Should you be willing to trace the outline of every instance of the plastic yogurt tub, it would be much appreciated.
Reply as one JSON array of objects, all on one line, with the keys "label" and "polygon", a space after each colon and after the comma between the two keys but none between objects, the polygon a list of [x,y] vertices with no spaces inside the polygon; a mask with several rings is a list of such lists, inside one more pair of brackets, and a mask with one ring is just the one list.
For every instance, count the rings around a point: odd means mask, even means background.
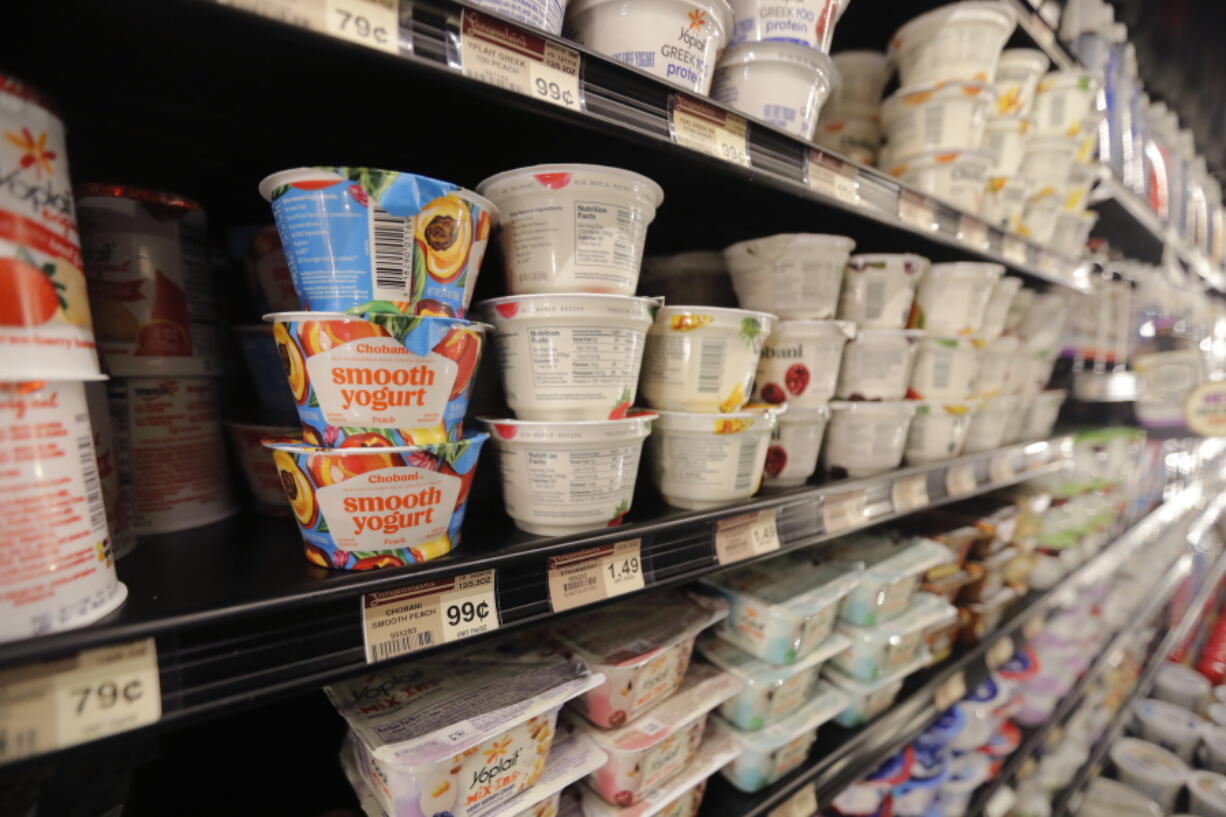
[{"label": "plastic yogurt tub", "polygon": [[1150,798],[1166,813],[1173,812],[1176,799],[1188,775],[1188,767],[1176,755],[1153,744],[1134,738],[1121,738],[1108,751],[1121,782]]},{"label": "plastic yogurt tub", "polygon": [[987,222],[1012,232],[1019,232],[1026,202],[1031,190],[1030,183],[1015,176],[1000,176],[990,175],[987,179],[980,215]]},{"label": "plastic yogurt tub", "polygon": [[898,330],[861,330],[845,346],[835,396],[839,399],[878,401],[900,400],[905,397],[913,366],[917,344],[923,333],[918,331]]},{"label": "plastic yogurt tub", "polygon": [[263,445],[263,440],[269,438],[287,438],[297,433],[298,429],[292,427],[238,423],[226,421],[225,425],[235,457],[239,461],[244,478],[253,500],[255,509],[261,514],[277,517],[286,517],[290,515],[285,502],[285,490],[277,469]]},{"label": "plastic yogurt tub", "polygon": [[[391,306],[404,313],[464,318],[476,283],[490,233],[498,221],[498,209],[481,196],[450,183],[410,173],[351,167],[296,168],[273,174],[260,181],[259,191],[271,204],[299,300],[305,310],[329,312],[374,311],[372,305]],[[376,227],[387,241],[373,242],[371,237]]]},{"label": "plastic yogurt tub", "polygon": [[745,683],[740,693],[721,706],[720,715],[738,729],[751,732],[774,725],[799,709],[810,699],[822,664],[833,655],[845,649],[850,643],[844,636],[833,632],[819,647],[792,665],[778,666],[764,662],[721,638],[705,635],[698,643],[698,649],[706,660],[741,679]]},{"label": "plastic yogurt tub", "polygon": [[1068,184],[1075,158],[1076,142],[1065,137],[1036,136],[1027,140],[1023,157],[1017,172],[1020,177],[1033,185],[1032,196],[1039,196],[1062,189]]},{"label": "plastic yogurt tub", "polygon": [[273,336],[273,327],[266,324],[235,326],[241,353],[249,375],[249,381],[254,388],[263,418],[276,423],[293,423],[298,421],[297,406],[291,391],[284,387],[284,370],[278,347]]},{"label": "plastic yogurt tub", "polygon": [[1201,770],[1189,772],[1186,783],[1190,798],[1190,811],[1194,814],[1206,817],[1226,817],[1226,777],[1215,772]]},{"label": "plastic yogurt tub", "polygon": [[975,791],[991,777],[993,772],[991,759],[984,754],[976,752],[970,752],[951,759],[949,775],[945,782],[941,784],[937,798],[936,808],[947,817],[961,817],[965,815]]},{"label": "plastic yogurt tub", "polygon": [[[377,798],[387,814],[426,817],[447,811],[458,817],[482,817],[493,812],[541,779],[554,738],[558,712],[564,703],[603,681],[600,675],[590,673],[581,661],[522,639],[506,638],[443,654],[431,654],[324,689],[355,735]],[[416,690],[412,695],[389,695],[405,686]]]},{"label": "plastic yogurt tub", "polygon": [[824,56],[829,47],[841,9],[839,0],[806,0],[800,3],[791,3],[778,0],[731,0],[734,20],[728,44],[730,48],[745,43],[780,42],[804,46]]},{"label": "plastic yogurt tub", "polygon": [[357,446],[330,449],[307,445],[295,440],[267,440],[287,498],[302,535],[307,559],[318,565],[337,569],[362,570],[418,563],[443,556],[456,548],[480,451],[489,434],[468,432],[462,440],[411,446]]},{"label": "plastic yogurt tub", "polygon": [[851,256],[845,268],[838,310],[839,318],[853,322],[859,329],[901,329],[905,327],[918,282],[931,265],[928,259],[918,255],[881,253],[877,254],[860,254]]},{"label": "plastic yogurt tub", "polygon": [[900,544],[873,534],[861,534],[843,538],[828,554],[843,564],[862,559],[868,564],[863,576],[841,605],[839,615],[842,622],[859,627],[870,627],[895,619],[907,609],[926,571],[949,560],[949,551],[943,544],[917,536]]},{"label": "plastic yogurt tub", "polygon": [[637,722],[608,731],[597,729],[576,715],[567,712],[567,717],[610,756],[606,764],[588,777],[585,782],[603,799],[612,805],[629,806],[641,800],[651,791],[683,770],[694,758],[700,745],[708,714],[740,691],[741,683],[736,677],[705,664],[694,664],[690,668],[677,692]]},{"label": "plastic yogurt tub", "polygon": [[930,195],[955,208],[977,216],[981,210],[984,192],[992,161],[991,154],[983,151],[969,150],[948,150],[915,155],[902,162],[890,161],[887,168],[888,173],[905,184]]},{"label": "plastic yogurt tub", "polygon": [[908,399],[944,402],[959,402],[968,399],[973,393],[981,362],[983,343],[980,339],[968,337],[934,337],[930,335],[919,340],[907,395]]},{"label": "plastic yogurt tub", "polygon": [[986,123],[983,146],[993,156],[993,162],[989,172],[992,177],[1004,176],[1008,177],[1017,174],[1023,159],[1030,123],[1028,119],[1012,116],[989,116]]},{"label": "plastic yogurt tub", "polygon": [[[843,118],[836,118],[834,114],[821,116],[812,141],[817,145],[828,148],[853,161],[870,166],[876,163],[882,139],[880,123],[875,112],[868,116],[847,116]],[[828,113],[830,106],[829,99],[823,110],[824,114]]]},{"label": "plastic yogurt tub", "polygon": [[1006,276],[997,280],[993,286],[983,316],[977,336],[990,343],[1003,333],[1010,305],[1018,292],[1021,288],[1022,282],[1020,278]]},{"label": "plastic yogurt tub", "polygon": [[827,427],[823,457],[824,467],[852,478],[866,477],[896,469],[901,463],[910,423],[918,406],[912,401],[840,402],[830,403],[832,414]]},{"label": "plastic yogurt tub", "polygon": [[1157,698],[1167,701],[1192,711],[1199,711],[1210,697],[1212,691],[1210,681],[1194,668],[1172,662],[1166,662],[1155,676],[1153,696]]},{"label": "plastic yogurt tub", "polygon": [[132,525],[133,509],[130,483],[125,483],[121,478],[118,467],[119,455],[118,440],[112,420],[105,381],[96,380],[84,382],[86,404],[88,412],[99,484],[105,509],[113,558],[117,560],[123,558],[135,550],[137,543]]},{"label": "plastic yogurt tub", "polygon": [[909,465],[920,465],[957,457],[961,454],[975,409],[974,403],[925,401],[918,405],[910,426],[904,452],[904,461]]},{"label": "plastic yogurt tub", "polygon": [[[500,15],[532,28],[544,31],[555,36],[561,33],[566,5],[566,0],[479,0],[473,4],[478,8]],[[466,19],[464,22],[466,27],[465,34],[468,35],[468,26],[477,25]],[[486,25],[490,24],[482,21]]]},{"label": "plastic yogurt tub", "polygon": [[982,262],[935,263],[920,280],[909,322],[910,326],[943,336],[970,335],[977,333],[981,327],[994,284],[1003,276],[1005,269],[1001,264]]},{"label": "plastic yogurt tub", "polygon": [[1202,746],[1197,759],[1209,770],[1221,774],[1226,772],[1226,727],[1216,723],[1203,723],[1201,732]]},{"label": "plastic yogurt tub", "polygon": [[622,0],[571,0],[566,17],[566,32],[570,38],[595,51],[645,71],[683,89],[705,95],[709,94],[715,64],[733,29],[733,12],[726,0]]},{"label": "plastic yogurt tub", "polygon": [[520,420],[553,421],[620,419],[634,403],[646,336],[660,303],[657,299],[580,293],[508,296],[480,303],[477,310],[492,326],[508,404]]},{"label": "plastic yogurt tub", "polygon": [[[1163,811],[1157,804],[1137,791],[1119,782],[1102,777],[1098,777],[1092,780],[1080,807],[1077,813],[1077,817],[1163,817]],[[1076,764],[1069,764],[1070,773],[1076,769]],[[1062,785],[1052,788],[1060,788],[1072,780],[1061,781]]]},{"label": "plastic yogurt tub", "polygon": [[328,447],[431,444],[459,439],[471,389],[485,342],[486,325],[456,318],[405,315],[398,313],[373,313],[360,316],[322,312],[303,312],[266,315],[273,324],[273,335],[291,393],[296,403],[306,443]]},{"label": "plastic yogurt tub", "polygon": [[704,580],[704,584],[722,595],[730,604],[729,616],[719,630],[720,637],[749,654],[777,666],[793,665],[820,649],[829,638],[833,630],[840,600],[855,588],[863,572],[861,564],[815,564],[806,558],[785,556],[764,562],[733,569]]},{"label": "plastic yogurt tub", "polygon": [[741,242],[728,246],[724,252],[738,300],[743,308],[765,311],[784,319],[829,319],[835,316],[844,267],[856,242],[845,236],[822,234],[780,234]]},{"label": "plastic yogurt tub", "polygon": [[604,729],[619,728],[633,721],[672,695],[680,686],[689,666],[695,639],[701,631],[724,618],[728,611],[727,605],[717,599],[673,591],[653,601],[653,616],[643,617],[640,601],[625,601],[565,620],[554,629],[555,635],[590,666],[604,676],[604,682],[576,700],[572,707],[594,725]]},{"label": "plastic yogurt tub", "polygon": [[877,114],[884,89],[892,71],[888,57],[882,52],[867,50],[839,51],[831,55],[840,80],[831,92],[826,108],[842,117],[858,117],[867,118]]},{"label": "plastic yogurt tub", "polygon": [[1034,196],[1027,200],[1023,213],[1019,234],[1038,244],[1049,245],[1055,232],[1057,222],[1060,215],[1060,196],[1053,192],[1040,196]]},{"label": "plastic yogurt tub", "polygon": [[1049,72],[1039,81],[1036,89],[1032,115],[1035,125],[1035,134],[1041,136],[1061,136],[1076,137],[1081,130],[1083,121],[1094,111],[1099,83],[1092,72],[1074,71]]},{"label": "plastic yogurt tub", "polygon": [[764,466],[764,479],[767,484],[777,486],[796,486],[805,483],[817,469],[819,453],[830,413],[828,406],[807,409],[790,407],[780,416],[778,424],[772,432]]},{"label": "plastic yogurt tub", "polygon": [[1081,255],[1091,232],[1098,220],[1098,214],[1092,210],[1083,212],[1061,212],[1057,217],[1050,243],[1053,250],[1067,257],[1076,258]]},{"label": "plastic yogurt tub", "polygon": [[1050,436],[1067,394],[1066,390],[1045,390],[1036,395],[1033,399],[1027,402],[1026,410],[1022,417],[1019,439],[1028,440],[1045,438]]},{"label": "plastic yogurt tub", "polygon": [[798,766],[807,758],[821,725],[828,722],[848,706],[850,700],[847,694],[833,685],[819,681],[808,699],[801,707],[779,722],[759,731],[745,731],[735,728],[728,729],[742,749],[741,754],[721,770],[721,774],[736,788],[746,792],[755,792],[767,787]]},{"label": "plastic yogurt tub", "polygon": [[842,726],[852,729],[869,721],[893,705],[907,676],[929,665],[929,656],[924,652],[908,666],[904,667],[894,674],[868,682],[860,682],[828,663],[823,669],[823,677],[849,696],[850,702],[834,719]]},{"label": "plastic yogurt tub", "polygon": [[997,95],[995,113],[1002,116],[1025,117],[1031,110],[1037,85],[1050,64],[1050,60],[1043,52],[1036,49],[1017,48],[1003,50],[997,63],[994,85]]},{"label": "plastic yogurt tub", "polygon": [[896,619],[870,627],[858,627],[841,623],[838,631],[850,641],[848,647],[834,656],[830,663],[858,681],[869,681],[891,675],[901,668],[911,664],[923,649],[925,630],[957,620],[957,610],[945,600],[927,593],[916,593],[905,611]]},{"label": "plastic yogurt tub", "polygon": [[760,488],[770,438],[777,425],[780,411],[773,408],[722,414],[706,414],[660,411],[654,423],[651,443],[653,479],[666,502],[677,507],[699,510],[717,507],[752,496]]},{"label": "plastic yogurt tub", "polygon": [[[805,140],[811,140],[818,123],[819,114],[837,77],[833,64],[828,56],[806,45],[792,42],[767,41],[743,43],[731,46],[721,55],[715,69],[710,95],[713,99]],[[775,8],[794,9],[791,4],[779,3]],[[824,0],[827,6],[836,6],[835,0]]]},{"label": "plastic yogurt tub", "polygon": [[1016,24],[1016,15],[1010,8],[994,2],[960,2],[941,7],[914,18],[899,29],[890,40],[889,53],[898,66],[900,83],[903,87],[947,80],[970,80],[993,82],[998,59]]},{"label": "plastic yogurt tub", "polygon": [[789,405],[789,413],[802,409],[819,409],[824,407],[834,395],[845,345],[855,334],[855,324],[845,321],[815,320],[784,320],[776,324],[762,351],[755,376],[753,398],[755,402]]},{"label": "plastic yogurt tub", "polygon": [[731,280],[722,252],[711,250],[698,250],[667,255],[647,256],[643,258],[640,285],[642,290],[664,298],[666,303],[694,304],[707,306],[736,307],[736,300],[731,285]]},{"label": "plastic yogurt tub", "polygon": [[1140,737],[1175,754],[1186,763],[1192,761],[1195,750],[1200,742],[1205,723],[1203,719],[1183,707],[1162,700],[1150,698],[1138,702],[1134,709],[1135,717],[1139,725]]},{"label": "plastic yogurt tub", "polygon": [[648,332],[640,383],[642,396],[652,408],[707,414],[739,412],[752,394],[752,382],[765,341],[777,324],[774,315],[744,310],[707,307],[665,306],[657,311],[655,321]]},{"label": "plastic yogurt tub", "polygon": [[934,151],[976,149],[982,144],[988,115],[995,93],[983,82],[947,81],[917,86],[905,86],[884,101],[881,108],[881,120],[894,162],[904,161],[916,156]]}]

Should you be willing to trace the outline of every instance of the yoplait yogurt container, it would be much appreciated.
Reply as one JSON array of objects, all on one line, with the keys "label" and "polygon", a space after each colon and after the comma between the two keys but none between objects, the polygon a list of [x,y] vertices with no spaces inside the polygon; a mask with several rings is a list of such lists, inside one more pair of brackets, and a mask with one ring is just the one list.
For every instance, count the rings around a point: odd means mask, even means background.
[{"label": "yoplait yogurt container", "polygon": [[273,322],[273,335],[307,443],[327,447],[433,444],[461,438],[462,423],[485,340],[486,325],[462,319],[386,312],[360,316],[322,312],[269,314],[266,319]]},{"label": "yoplait yogurt container", "polygon": [[431,817],[445,811],[457,817],[482,817],[500,812],[502,807],[542,778],[554,738],[558,711],[568,701],[604,680],[581,663],[548,646],[535,645],[522,638],[505,638],[442,654],[431,654],[362,677],[325,687],[325,692],[357,738],[375,797],[389,814]]},{"label": "yoplait yogurt container", "polygon": [[389,306],[404,313],[464,318],[492,229],[498,220],[498,209],[485,198],[450,183],[410,173],[369,168],[331,166],[286,170],[267,176],[259,185],[261,195],[270,202],[295,287],[304,310],[365,313]]},{"label": "yoplait yogurt container", "polygon": [[750,43],[778,41],[801,45],[823,52],[828,50],[840,12],[840,0],[805,0],[795,3],[784,0],[731,0],[734,21],[729,40],[729,46]]},{"label": "yoplait yogurt container", "polygon": [[785,320],[778,322],[766,341],[759,359],[754,381],[754,400],[772,404],[788,403],[789,410],[823,408],[834,395],[845,345],[855,334],[856,326],[848,321],[816,320]]},{"label": "yoplait yogurt container", "polygon": [[396,446],[389,443],[350,443],[349,447],[323,448],[292,440],[265,440],[270,449],[292,512],[300,528],[308,560],[323,567],[358,570],[414,564],[445,555],[458,546],[463,519],[479,454],[489,434],[470,432],[461,440],[410,446]]},{"label": "yoplait yogurt container", "polygon": [[[803,44],[776,41],[744,43],[729,47],[720,58],[714,74],[711,98],[805,140],[811,140],[817,127],[820,111],[837,79],[836,71],[829,57]],[[837,0],[826,0],[833,6]]]},{"label": "yoplait yogurt container", "polygon": [[695,640],[701,631],[727,616],[727,605],[720,600],[679,592],[670,592],[653,601],[653,616],[644,617],[640,600],[628,600],[565,620],[554,629],[556,637],[590,666],[604,675],[605,681],[575,702],[573,708],[601,729],[616,729],[632,722],[668,698],[679,688],[689,666]]},{"label": "yoplait yogurt container", "polygon": [[844,623],[840,624],[839,631],[849,642],[848,646],[833,657],[832,664],[857,680],[868,681],[891,674],[914,661],[923,648],[925,631],[929,628],[956,621],[958,610],[944,600],[927,593],[916,593],[903,614],[896,619],[870,627],[858,627]]},{"label": "yoplait yogurt container", "polygon": [[752,407],[740,412],[717,414],[659,411],[653,425],[650,448],[653,480],[666,502],[677,507],[699,510],[717,507],[752,496],[761,488],[771,436],[778,426],[780,413],[787,407]]}]

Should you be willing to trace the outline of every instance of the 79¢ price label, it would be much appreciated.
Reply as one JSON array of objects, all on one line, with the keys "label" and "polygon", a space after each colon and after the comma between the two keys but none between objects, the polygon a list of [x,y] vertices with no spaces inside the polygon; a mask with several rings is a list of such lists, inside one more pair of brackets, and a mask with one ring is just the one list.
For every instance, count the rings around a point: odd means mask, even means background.
[{"label": "79\u00a2 price label", "polygon": [[579,80],[580,56],[578,52],[525,31],[503,21],[465,9],[461,12],[460,66],[465,76],[572,110],[583,110],[583,101]]},{"label": "79\u00a2 price label", "polygon": [[368,664],[499,629],[500,623],[497,610],[494,570],[487,570],[417,584],[395,590],[367,594],[362,597],[362,617],[365,653]]},{"label": "79\u00a2 price label", "polygon": [[394,54],[399,54],[399,0],[326,0],[324,23],[328,33],[345,40]]},{"label": "79\u00a2 price label", "polygon": [[641,550],[641,539],[636,539],[590,548],[549,558],[547,568],[550,603],[554,613],[593,603],[644,588],[645,582]]}]

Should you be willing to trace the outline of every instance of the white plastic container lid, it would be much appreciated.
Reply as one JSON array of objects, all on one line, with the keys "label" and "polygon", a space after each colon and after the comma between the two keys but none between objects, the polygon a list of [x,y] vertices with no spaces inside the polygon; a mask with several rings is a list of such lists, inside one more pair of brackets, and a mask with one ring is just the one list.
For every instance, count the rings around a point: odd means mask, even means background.
[{"label": "white plastic container lid", "polygon": [[896,672],[870,681],[862,681],[854,678],[832,664],[824,665],[822,673],[828,680],[846,692],[859,698],[866,697],[904,679],[913,673],[925,668],[931,661],[931,654],[923,648],[916,659]]},{"label": "white plastic container lid", "polygon": [[748,653],[714,634],[702,637],[697,644],[698,650],[707,660],[751,686],[755,684],[772,685],[783,682],[795,675],[827,660],[850,646],[849,639],[835,631],[815,649],[793,664],[781,666],[770,664]]},{"label": "white plastic container lid", "polygon": [[942,598],[926,592],[917,592],[909,605],[897,618],[884,623],[869,627],[858,627],[839,621],[838,632],[854,642],[871,647],[879,647],[897,639],[915,632],[950,623],[958,617],[957,609]]},{"label": "white plastic container lid", "polygon": [[1135,715],[1143,725],[1152,725],[1159,730],[1169,732],[1177,732],[1186,734],[1199,732],[1203,723],[1202,719],[1185,708],[1163,700],[1150,698],[1139,701],[1135,707]]},{"label": "white plastic container lid", "polygon": [[1191,667],[1167,661],[1157,672],[1154,685],[1155,696],[1176,703],[1193,700],[1202,701],[1210,696],[1212,686],[1208,679]]},{"label": "white plastic container lid", "polygon": [[851,562],[842,564],[816,564],[802,557],[788,556],[734,569],[703,580],[704,584],[720,589],[753,597],[777,608],[771,614],[793,616],[806,616],[835,603],[853,589],[860,580],[863,573],[863,564]]},{"label": "white plastic container lid", "polygon": [[1125,785],[1116,781],[1100,777],[1093,780],[1077,813],[1079,817],[1162,817],[1163,813],[1160,807],[1144,795]]},{"label": "white plastic container lid", "polygon": [[780,721],[766,728],[751,732],[742,731],[725,723],[721,724],[745,750],[765,754],[771,753],[807,732],[811,732],[835,717],[851,703],[847,693],[832,684],[820,681],[815,686],[809,701]]},{"label": "white plastic container lid", "polygon": [[[931,568],[949,561],[950,550],[940,543],[921,537],[913,537],[901,544],[874,533],[845,536],[834,548],[824,551],[837,563],[854,558],[867,564],[864,581],[890,582],[921,573]],[[865,402],[864,406],[881,405]]]},{"label": "white plastic container lid", "polygon": [[1207,817],[1215,817],[1226,813],[1226,777],[1220,774],[1199,769],[1188,774],[1186,783],[1189,790],[1192,794],[1192,808],[1204,816],[1203,809],[1212,811],[1214,815],[1204,815]]},{"label": "white plastic container lid", "polygon": [[1160,747],[1143,740],[1132,738],[1121,738],[1110,750],[1110,756],[1115,765],[1126,773],[1155,786],[1164,788],[1181,785],[1187,776],[1188,770],[1186,765],[1174,754]]},{"label": "white plastic container lid", "polygon": [[645,615],[642,599],[630,599],[564,620],[554,628],[555,635],[590,665],[617,667],[637,667],[648,662],[661,652],[688,638],[693,638],[704,629],[727,616],[728,605],[721,599],[675,591],[653,597],[650,615]]}]

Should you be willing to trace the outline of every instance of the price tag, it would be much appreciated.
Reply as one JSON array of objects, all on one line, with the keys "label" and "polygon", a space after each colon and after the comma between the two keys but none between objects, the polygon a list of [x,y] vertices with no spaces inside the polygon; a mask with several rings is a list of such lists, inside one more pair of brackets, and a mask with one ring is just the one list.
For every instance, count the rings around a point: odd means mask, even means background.
[{"label": "price tag", "polygon": [[977,481],[974,463],[960,463],[949,466],[946,478],[946,486],[949,496],[959,496],[972,493],[977,489]]},{"label": "price tag", "polygon": [[989,460],[989,473],[990,481],[994,483],[1003,482],[1009,482],[1015,480],[1017,476],[1014,466],[1014,452],[1007,452],[995,455]]},{"label": "price tag", "polygon": [[806,182],[810,188],[837,200],[854,205],[860,205],[858,171],[854,166],[834,157],[828,156],[811,148],[808,154]]},{"label": "price tag", "polygon": [[991,645],[985,657],[985,662],[989,669],[994,670],[1002,665],[1013,656],[1015,649],[1012,640],[1007,636],[999,639]]},{"label": "price tag", "polygon": [[1005,234],[1002,243],[1002,254],[1006,260],[1021,265],[1025,265],[1028,263],[1027,254],[1027,245],[1020,237],[1010,234]]},{"label": "price tag", "polygon": [[769,509],[720,520],[716,523],[715,544],[718,564],[725,565],[777,550],[781,547],[776,526],[777,509]]},{"label": "price tag", "polygon": [[1016,800],[1016,795],[1008,785],[1001,785],[992,795],[984,806],[983,814],[987,817],[1006,817]]},{"label": "price tag", "polygon": [[959,217],[958,232],[958,237],[961,242],[976,249],[985,250],[989,247],[989,238],[988,225],[979,219],[965,215]]},{"label": "price tag", "polygon": [[549,558],[547,569],[550,602],[554,613],[593,603],[644,588],[645,584],[641,554],[641,539],[637,539],[600,546]]},{"label": "price tag", "polygon": [[935,204],[916,193],[906,190],[901,190],[899,200],[899,210],[898,214],[901,221],[910,224],[926,231],[937,230],[939,226],[937,221]]},{"label": "price tag", "polygon": [[495,570],[488,570],[411,585],[400,589],[367,594],[362,597],[362,619],[366,663],[381,661],[498,629],[500,625],[495,594]]},{"label": "price tag", "polygon": [[670,98],[670,130],[673,141],[677,144],[746,167],[751,166],[747,142],[748,126],[745,119],[715,106],[684,94],[674,93]]},{"label": "price tag", "polygon": [[827,534],[835,534],[864,524],[866,520],[866,503],[865,490],[859,490],[824,496],[821,511],[824,529]]},{"label": "price tag", "polygon": [[151,638],[124,644],[82,651],[74,657],[0,672],[0,758],[0,762],[6,762],[132,730],[156,722],[161,716],[161,699],[155,640]]},{"label": "price tag", "polygon": [[462,71],[465,76],[571,110],[582,110],[584,106],[579,79],[580,56],[579,52],[542,38],[513,25],[465,8],[461,15],[460,51]]},{"label": "price tag", "polygon": [[907,512],[927,507],[930,501],[927,488],[927,473],[920,473],[896,479],[892,487],[892,499],[894,508],[897,513]]},{"label": "price tag", "polygon": [[818,808],[815,783],[808,783],[800,789],[781,805],[769,812],[768,817],[811,817],[817,812]]},{"label": "price tag", "polygon": [[399,54],[399,0],[325,0],[325,28],[328,33],[345,40],[394,54]]},{"label": "price tag", "polygon": [[1035,615],[1026,621],[1022,628],[1022,632],[1024,639],[1028,642],[1033,640],[1041,634],[1045,628],[1045,619],[1040,615]]},{"label": "price tag", "polygon": [[963,698],[966,693],[965,679],[962,671],[958,670],[934,690],[934,702],[938,710],[944,711]]},{"label": "price tag", "polygon": [[323,6],[323,0],[218,0],[219,4],[264,16],[282,23],[321,33],[327,33],[327,13]]}]

